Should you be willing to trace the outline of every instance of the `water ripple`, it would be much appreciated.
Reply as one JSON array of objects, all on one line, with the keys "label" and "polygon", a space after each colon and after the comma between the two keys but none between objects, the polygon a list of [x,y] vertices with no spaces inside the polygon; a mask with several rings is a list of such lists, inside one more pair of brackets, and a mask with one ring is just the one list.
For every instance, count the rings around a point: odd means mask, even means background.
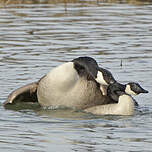
[{"label": "water ripple", "polygon": [[[152,38],[151,19],[152,14],[150,2],[140,3],[143,5],[135,5],[122,2],[110,3],[98,1],[85,1],[87,2],[68,3],[66,8],[64,3],[36,4],[29,4],[9,5],[0,9],[0,68],[1,72],[0,77],[1,93],[0,102],[2,103],[11,91],[20,86],[37,80],[49,71],[53,67],[70,60],[79,56],[91,56],[95,58],[101,66],[111,70],[116,79],[123,83],[130,81],[137,81],[150,92],[152,91],[151,71],[152,63],[152,46],[151,42]],[[32,151],[30,152],[39,151],[43,152],[48,150],[59,151],[123,151],[125,148],[128,151],[150,151],[148,147],[151,147],[152,126],[151,115],[152,113],[151,94],[147,95],[141,95],[135,98],[142,107],[133,117],[109,116],[95,116],[72,110],[57,110],[29,109],[7,110],[0,106],[1,113],[0,122],[0,149],[4,151]],[[122,59],[122,67],[120,65]]]}]

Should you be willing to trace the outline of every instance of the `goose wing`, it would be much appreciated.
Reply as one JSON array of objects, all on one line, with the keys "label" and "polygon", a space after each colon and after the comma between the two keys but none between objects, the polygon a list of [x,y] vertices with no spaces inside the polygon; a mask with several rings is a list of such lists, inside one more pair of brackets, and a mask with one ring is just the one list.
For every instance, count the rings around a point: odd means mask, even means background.
[{"label": "goose wing", "polygon": [[7,99],[3,104],[5,106],[9,104],[13,104],[19,102],[38,102],[37,95],[37,90],[38,82],[34,82],[29,84],[28,84],[15,90],[11,93],[10,94]]}]

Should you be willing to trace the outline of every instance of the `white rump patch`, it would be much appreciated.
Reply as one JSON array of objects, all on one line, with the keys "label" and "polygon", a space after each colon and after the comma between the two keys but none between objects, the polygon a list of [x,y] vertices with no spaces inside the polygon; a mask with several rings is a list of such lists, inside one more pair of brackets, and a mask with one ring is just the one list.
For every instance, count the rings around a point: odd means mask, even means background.
[{"label": "white rump patch", "polygon": [[132,95],[138,95],[133,91],[131,90],[130,85],[127,85],[125,91],[127,94]]},{"label": "white rump patch", "polygon": [[98,71],[97,76],[97,78],[95,79],[99,84],[104,85],[108,85],[106,81],[104,79],[102,72]]}]

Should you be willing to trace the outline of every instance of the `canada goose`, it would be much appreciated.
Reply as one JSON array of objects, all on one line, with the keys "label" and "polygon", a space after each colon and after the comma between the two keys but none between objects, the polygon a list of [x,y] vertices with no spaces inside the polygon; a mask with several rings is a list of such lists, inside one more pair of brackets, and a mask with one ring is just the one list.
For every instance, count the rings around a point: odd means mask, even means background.
[{"label": "canada goose", "polygon": [[118,91],[117,90],[116,95],[120,97],[117,98],[119,98],[118,103],[109,104],[103,105],[99,105],[85,109],[84,111],[87,112],[98,115],[133,115],[134,111],[134,103],[133,98],[129,95],[125,94],[124,92]]},{"label": "canada goose", "polygon": [[68,62],[57,67],[52,70],[42,79],[41,79],[37,88],[37,93],[38,101],[40,105],[48,107],[49,106],[63,106],[75,108],[82,109],[96,105],[103,104],[104,104],[107,97],[103,97],[99,88],[101,84],[102,85],[109,85],[109,83],[115,82],[114,78],[110,76],[110,78],[105,78],[109,76],[109,73],[106,74],[106,70],[99,70],[98,64],[97,63],[93,58],[87,57],[80,57],[75,59],[70,62]]},{"label": "canada goose", "polygon": [[109,104],[103,105],[96,105],[96,106],[85,109],[84,111],[87,112],[98,115],[133,115],[134,111],[134,102],[133,98],[129,95],[119,90],[121,90],[121,89],[115,85],[111,84],[110,84],[108,88],[108,92],[112,93],[108,95],[112,98],[110,99],[114,99],[117,97],[118,99],[118,103]]},{"label": "canada goose", "polygon": [[80,57],[75,59],[70,62],[65,63],[57,67],[52,69],[48,74],[43,77],[37,82],[32,83],[24,86],[18,89],[17,89],[10,94],[6,102],[4,102],[4,106],[8,104],[14,103],[17,101],[21,100],[30,101],[30,97],[32,101],[33,102],[39,102],[41,106],[63,106],[82,109],[96,105],[108,103],[107,96],[103,96],[100,89],[100,85],[108,85],[114,82],[115,82],[115,80],[112,75],[112,74],[107,71],[107,70],[100,68],[99,68],[97,63],[93,58],[89,57]]}]

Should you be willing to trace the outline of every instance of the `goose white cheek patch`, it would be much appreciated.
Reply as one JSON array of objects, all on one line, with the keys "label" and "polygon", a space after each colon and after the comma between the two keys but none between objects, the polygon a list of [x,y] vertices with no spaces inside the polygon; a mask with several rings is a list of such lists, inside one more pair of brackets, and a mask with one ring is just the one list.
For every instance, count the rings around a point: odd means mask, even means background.
[{"label": "goose white cheek patch", "polygon": [[102,72],[98,71],[97,76],[97,78],[95,79],[99,84],[104,85],[108,85],[106,81],[104,79]]},{"label": "goose white cheek patch", "polygon": [[102,93],[102,95],[107,95],[107,86],[104,85],[100,85],[100,89]]},{"label": "goose white cheek patch", "polygon": [[125,91],[127,94],[132,95],[138,95],[133,91],[131,90],[130,85],[127,85]]}]

